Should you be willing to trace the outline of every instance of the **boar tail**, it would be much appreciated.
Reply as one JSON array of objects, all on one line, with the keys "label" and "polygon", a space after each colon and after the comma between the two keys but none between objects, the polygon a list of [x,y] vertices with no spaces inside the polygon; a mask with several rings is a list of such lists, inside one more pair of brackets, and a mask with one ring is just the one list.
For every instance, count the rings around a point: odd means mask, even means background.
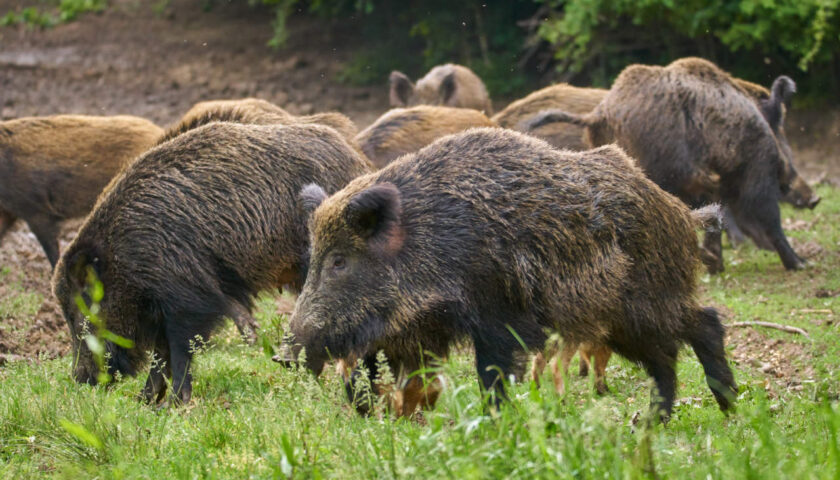
[{"label": "boar tail", "polygon": [[768,99],[761,101],[761,107],[764,115],[774,132],[778,131],[782,118],[784,103],[788,102],[791,97],[796,91],[796,84],[790,77],[783,75],[775,79],[772,85],[770,97]]},{"label": "boar tail", "polygon": [[569,123],[584,127],[591,125],[593,122],[589,115],[580,115],[556,109],[549,109],[542,111],[530,118],[524,121],[521,125],[523,131],[531,131],[544,125],[551,123]]},{"label": "boar tail", "polygon": [[713,233],[718,233],[722,230],[723,224],[723,216],[720,204],[711,204],[697,209],[691,210],[691,216],[697,227],[702,228],[708,232]]}]

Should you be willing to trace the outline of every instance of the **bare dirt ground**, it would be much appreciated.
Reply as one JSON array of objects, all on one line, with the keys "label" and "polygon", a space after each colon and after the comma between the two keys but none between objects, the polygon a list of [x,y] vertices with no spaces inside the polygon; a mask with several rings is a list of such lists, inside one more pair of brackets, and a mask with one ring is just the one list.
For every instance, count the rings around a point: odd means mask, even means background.
[{"label": "bare dirt ground", "polygon": [[[376,87],[350,87],[334,80],[353,52],[356,29],[350,19],[340,28],[324,29],[322,23],[304,18],[292,18],[287,48],[275,51],[265,45],[272,34],[269,10],[247,7],[247,2],[218,2],[210,12],[202,10],[203,0],[173,0],[163,13],[154,12],[151,2],[139,0],[114,0],[105,13],[82,16],[75,22],[46,30],[17,27],[0,28],[0,119],[66,113],[110,115],[129,114],[146,117],[164,126],[176,121],[191,105],[201,100],[255,96],[275,102],[296,115],[335,109],[349,115],[362,129],[387,109],[386,79]],[[0,363],[13,358],[53,357],[67,352],[69,343],[64,322],[49,290],[50,267],[36,239],[21,221],[0,243],[0,300],[22,291],[39,293],[44,299],[36,314],[0,317]],[[840,109],[790,113],[788,131],[801,170],[810,181],[828,181],[840,187]],[[37,0],[0,0],[0,13],[31,5],[41,5]],[[69,222],[64,231],[62,248],[71,239],[80,222]],[[764,348],[761,340],[739,335],[745,342]]]}]

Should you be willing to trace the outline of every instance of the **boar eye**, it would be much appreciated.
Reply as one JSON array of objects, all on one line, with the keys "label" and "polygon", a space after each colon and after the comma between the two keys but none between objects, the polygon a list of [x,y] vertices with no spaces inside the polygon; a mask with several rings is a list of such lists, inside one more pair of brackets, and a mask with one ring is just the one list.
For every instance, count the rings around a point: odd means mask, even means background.
[{"label": "boar eye", "polygon": [[339,255],[339,256],[334,257],[333,262],[333,269],[336,270],[341,270],[345,269],[346,261],[344,257]]}]

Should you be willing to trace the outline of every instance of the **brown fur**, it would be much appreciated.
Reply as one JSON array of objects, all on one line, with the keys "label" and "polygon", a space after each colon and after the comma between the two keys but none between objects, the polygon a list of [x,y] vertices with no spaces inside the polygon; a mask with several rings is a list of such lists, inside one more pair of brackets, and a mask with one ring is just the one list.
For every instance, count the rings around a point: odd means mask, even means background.
[{"label": "brown fur", "polygon": [[0,123],[0,238],[17,218],[24,220],[39,240],[53,267],[58,259],[58,231],[62,221],[87,215],[104,187],[124,165],[154,145],[163,132],[161,128],[142,118],[129,116],[104,117],[75,115],[57,115],[46,117],[27,117]]},{"label": "brown fur", "polygon": [[452,107],[469,108],[482,111],[487,115],[493,114],[491,102],[485,86],[479,77],[467,67],[455,64],[447,64],[434,67],[414,85],[405,74],[395,71],[390,74],[390,101],[392,107],[403,107],[417,105],[443,105]]},{"label": "brown fur", "polygon": [[[675,61],[667,67],[636,65],[628,67],[619,75],[609,93],[593,112],[584,116],[561,111],[545,111],[528,122],[531,128],[555,121],[569,122],[586,127],[587,142],[593,146],[616,143],[637,159],[651,179],[692,206],[720,200],[730,211],[735,222],[760,246],[775,248],[788,270],[805,266],[790,246],[781,228],[778,201],[798,182],[789,147],[783,136],[783,100],[796,89],[788,77],[778,77],[767,102],[756,96],[759,90],[747,82],[737,81],[708,61],[696,58]],[[706,236],[706,250],[720,252],[720,236]],[[718,261],[708,266],[712,273],[724,269],[721,256]],[[814,206],[820,198],[813,196],[804,200],[807,205]]]},{"label": "brown fur", "polygon": [[354,139],[358,132],[357,127],[349,118],[338,112],[328,112],[305,116],[296,116],[289,113],[280,107],[270,102],[255,98],[205,101],[196,104],[183,116],[179,122],[168,129],[161,142],[169,140],[184,132],[215,121],[222,121],[247,124],[269,125],[316,124],[328,126],[334,129],[355,148],[359,150]]},{"label": "brown fur", "polygon": [[63,310],[74,342],[74,373],[77,381],[96,383],[96,368],[86,344],[77,338],[87,324],[74,303],[75,296],[85,293],[85,272],[92,268],[103,284],[105,296],[100,306],[109,330],[135,342],[135,348],[126,349],[107,342],[110,371],[134,376],[147,360],[147,352],[153,349],[164,365],[153,365],[143,393],[148,401],[160,401],[166,389],[165,377],[171,376],[174,401],[188,402],[191,392],[191,343],[197,335],[206,339],[224,317],[233,317],[250,311],[253,296],[264,289],[276,289],[288,283],[299,289],[305,275],[308,244],[305,213],[297,192],[308,182],[324,182],[327,189],[335,191],[357,176],[370,171],[369,163],[355,152],[332,128],[316,125],[268,126],[227,123],[212,123],[187,132],[148,151],[117,176],[58,263],[53,280],[53,290]]},{"label": "brown fur", "polygon": [[387,112],[355,137],[362,150],[379,169],[402,155],[416,151],[445,135],[457,133],[472,127],[491,127],[497,125],[479,111],[473,109],[422,105],[408,108],[396,108]]},{"label": "brown fur", "polygon": [[552,109],[558,109],[577,114],[586,114],[592,111],[606,95],[609,90],[593,88],[580,88],[565,84],[556,84],[533,92],[527,96],[512,103],[491,118],[500,126],[524,132],[545,140],[557,148],[565,148],[578,151],[589,149],[583,137],[584,131],[582,127],[567,123],[551,123],[530,131],[521,123],[543,110]]},{"label": "brown fur", "polygon": [[444,358],[454,343],[469,338],[475,347],[477,372],[484,387],[504,397],[503,379],[515,368],[517,351],[543,348],[549,331],[557,331],[566,341],[604,344],[625,357],[642,364],[655,379],[661,400],[657,409],[669,414],[677,382],[674,369],[680,344],[690,343],[704,366],[721,409],[729,408],[736,387],[724,356],[722,327],[715,311],[698,306],[696,292],[699,255],[693,218],[684,204],[655,185],[621,150],[613,146],[577,153],[553,148],[545,142],[509,130],[481,128],[442,138],[416,153],[407,155],[377,172],[356,179],[345,188],[319,204],[310,223],[312,246],[310,271],[290,323],[292,355],[305,348],[308,367],[318,374],[328,358],[367,357],[382,349],[394,370],[417,371],[427,358]]}]

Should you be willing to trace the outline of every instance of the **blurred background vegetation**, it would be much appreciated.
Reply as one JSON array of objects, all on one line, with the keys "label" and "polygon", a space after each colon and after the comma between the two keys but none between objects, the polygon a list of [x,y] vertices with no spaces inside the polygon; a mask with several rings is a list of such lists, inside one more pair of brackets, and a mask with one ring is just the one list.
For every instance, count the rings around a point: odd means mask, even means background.
[{"label": "blurred background vegetation", "polygon": [[[493,96],[513,97],[550,82],[564,81],[579,85],[609,86],[618,73],[631,63],[664,64],[681,57],[695,55],[710,59],[735,75],[766,85],[779,74],[789,74],[797,80],[800,93],[795,99],[799,104],[840,103],[840,0],[358,0],[204,0],[205,10],[223,1],[247,1],[251,6],[267,9],[274,27],[274,37],[266,41],[282,49],[288,36],[287,24],[294,15],[314,16],[324,21],[325,31],[343,29],[351,22],[360,47],[338,77],[339,81],[359,85],[382,83],[392,69],[400,69],[415,79],[437,63],[456,62],[469,66],[483,78]],[[0,19],[3,24],[24,23],[45,26],[74,19],[78,14],[107,8],[107,0],[42,0],[44,7],[11,12]],[[148,4],[161,11],[170,0],[154,0]]]}]

